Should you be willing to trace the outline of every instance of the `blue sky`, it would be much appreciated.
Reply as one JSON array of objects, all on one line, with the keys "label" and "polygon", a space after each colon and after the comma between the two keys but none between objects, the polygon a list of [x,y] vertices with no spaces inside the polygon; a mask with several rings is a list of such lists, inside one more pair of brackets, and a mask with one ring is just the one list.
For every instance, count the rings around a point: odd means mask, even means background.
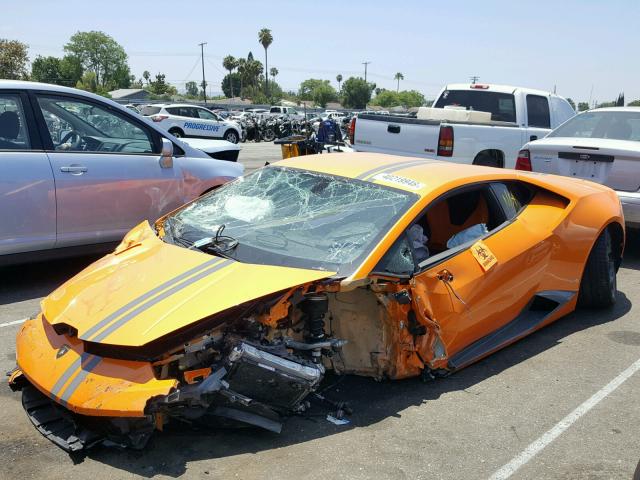
[{"label": "blue sky", "polygon": [[164,72],[170,82],[181,88],[187,80],[200,80],[199,42],[206,41],[205,64],[207,79],[217,91],[224,73],[221,62],[224,55],[245,56],[251,50],[258,59],[264,60],[264,51],[257,41],[257,31],[263,27],[271,28],[275,40],[269,51],[269,66],[276,66],[280,72],[277,81],[286,89],[296,89],[305,78],[328,78],[335,84],[335,75],[363,75],[363,61],[370,61],[368,79],[381,87],[395,88],[394,73],[400,71],[406,77],[400,88],[417,89],[432,99],[444,83],[467,82],[470,75],[478,75],[481,82],[503,83],[552,90],[555,85],[559,94],[579,100],[612,100],[623,90],[627,101],[640,98],[640,65],[638,61],[640,2],[636,0],[578,1],[571,0],[541,1],[362,1],[358,0],[272,1],[248,0],[196,2],[155,1],[139,2],[113,0],[109,2],[28,0],[4,6],[0,19],[0,37],[17,39],[30,45],[30,55],[61,55],[64,43],[77,30],[102,30],[116,39],[127,50],[132,71],[139,77],[146,68],[152,73]]}]

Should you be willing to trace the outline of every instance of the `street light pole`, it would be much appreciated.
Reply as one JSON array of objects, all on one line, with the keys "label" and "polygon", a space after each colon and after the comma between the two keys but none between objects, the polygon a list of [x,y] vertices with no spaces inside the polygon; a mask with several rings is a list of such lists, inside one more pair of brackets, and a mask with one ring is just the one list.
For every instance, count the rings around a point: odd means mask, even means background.
[{"label": "street light pole", "polygon": [[205,105],[207,104],[206,89],[205,73],[204,60],[204,56],[203,49],[207,42],[198,43],[200,47],[201,45],[201,51],[202,73],[202,84],[204,101]]}]

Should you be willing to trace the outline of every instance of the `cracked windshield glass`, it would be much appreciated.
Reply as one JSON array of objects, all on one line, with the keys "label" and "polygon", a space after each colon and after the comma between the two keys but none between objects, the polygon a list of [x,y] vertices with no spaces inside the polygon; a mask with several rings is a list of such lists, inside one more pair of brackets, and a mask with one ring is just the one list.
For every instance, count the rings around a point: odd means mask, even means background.
[{"label": "cracked windshield glass", "polygon": [[167,220],[167,230],[174,243],[188,247],[198,247],[203,239],[212,239],[207,244],[214,248],[219,242],[223,247],[202,250],[225,255],[244,262],[326,270],[345,275],[352,273],[358,265],[397,219],[418,198],[414,194],[361,181],[301,170],[269,166],[229,184],[194,203]]}]

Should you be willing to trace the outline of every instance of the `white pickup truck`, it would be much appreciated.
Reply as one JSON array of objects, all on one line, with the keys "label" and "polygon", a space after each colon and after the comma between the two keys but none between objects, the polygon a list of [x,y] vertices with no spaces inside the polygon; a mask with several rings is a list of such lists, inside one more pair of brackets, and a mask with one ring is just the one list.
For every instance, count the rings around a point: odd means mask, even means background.
[{"label": "white pickup truck", "polygon": [[542,91],[510,86],[487,84],[451,84],[442,90],[432,108],[421,107],[415,117],[361,114],[351,123],[350,138],[354,150],[441,159],[458,163],[514,168],[519,150],[525,143],[545,136],[553,129],[575,115],[575,111],[565,99],[557,95]]}]

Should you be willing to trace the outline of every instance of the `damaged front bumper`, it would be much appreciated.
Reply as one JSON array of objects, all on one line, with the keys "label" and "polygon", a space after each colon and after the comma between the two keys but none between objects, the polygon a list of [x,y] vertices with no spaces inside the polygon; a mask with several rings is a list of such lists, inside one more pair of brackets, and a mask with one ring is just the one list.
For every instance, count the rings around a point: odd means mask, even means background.
[{"label": "damaged front bumper", "polygon": [[30,420],[43,435],[68,452],[77,452],[100,443],[136,448],[144,447],[154,430],[160,430],[173,418],[189,423],[252,425],[280,433],[283,419],[288,415],[302,411],[309,405],[303,400],[319,386],[324,374],[323,365],[310,363],[306,365],[289,360],[239,340],[220,365],[202,372],[189,383],[168,379],[157,379],[151,363],[102,357],[84,352],[82,341],[56,333],[51,325],[40,315],[24,324],[17,340],[18,367],[10,375],[9,382],[12,390],[22,390],[24,408]]}]

